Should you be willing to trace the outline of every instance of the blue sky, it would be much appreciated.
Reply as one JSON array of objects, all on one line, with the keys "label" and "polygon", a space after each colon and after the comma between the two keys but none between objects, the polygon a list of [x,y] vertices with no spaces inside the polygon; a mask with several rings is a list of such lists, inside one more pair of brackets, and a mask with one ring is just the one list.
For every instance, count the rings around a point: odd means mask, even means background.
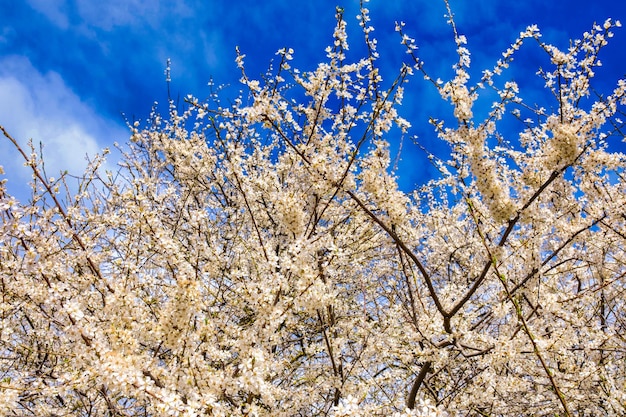
[{"label": "blue sky", "polygon": [[[50,176],[62,169],[80,173],[86,156],[116,142],[125,143],[128,137],[123,114],[130,120],[147,118],[154,100],[165,104],[167,88],[164,73],[166,59],[172,59],[172,96],[192,94],[200,98],[208,96],[208,81],[236,86],[240,75],[234,63],[236,45],[247,55],[248,73],[254,77],[264,71],[278,48],[289,47],[295,49],[295,65],[303,70],[313,69],[324,56],[324,49],[332,40],[335,6],[343,6],[350,30],[352,51],[358,54],[360,42],[357,22],[358,0],[308,1],[278,0],[184,0],[176,1],[142,0],[0,0],[0,123],[17,139],[24,143],[28,138],[43,142]],[[602,23],[609,16],[626,24],[626,2],[619,0],[580,1],[576,0],[450,0],[459,31],[467,36],[472,56],[472,70],[477,72],[491,67],[520,31],[530,24],[537,24],[544,34],[544,39],[566,48],[569,38],[577,38],[595,22]],[[450,74],[455,55],[450,26],[446,26],[444,2],[436,0],[372,0],[368,3],[382,57],[390,72],[406,57],[394,28],[394,21],[405,21],[407,33],[416,38],[420,55],[430,73],[443,79]],[[434,141],[428,117],[437,117],[449,111],[449,105],[438,99],[426,83],[411,82],[404,109],[422,142]],[[601,56],[604,66],[598,73],[596,84],[600,91],[608,92],[626,72],[626,32],[625,28],[618,32]],[[528,52],[524,52],[505,76],[522,84],[522,95],[542,97],[535,73],[539,65],[545,65],[536,45],[529,45]],[[408,189],[430,175],[418,150],[405,143],[399,172],[403,188]],[[10,191],[17,193],[29,176],[6,141],[0,143],[0,160],[10,180]]]}]

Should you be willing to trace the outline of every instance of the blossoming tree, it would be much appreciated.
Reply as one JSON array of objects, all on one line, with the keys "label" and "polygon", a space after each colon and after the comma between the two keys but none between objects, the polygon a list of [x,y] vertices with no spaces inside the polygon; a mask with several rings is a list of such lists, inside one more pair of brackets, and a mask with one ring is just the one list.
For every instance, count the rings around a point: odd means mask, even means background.
[{"label": "blossoming tree", "polygon": [[[621,80],[613,91],[589,98],[598,55],[618,21],[596,25],[565,52],[543,42],[537,27],[529,27],[478,82],[470,82],[469,51],[451,18],[458,58],[453,79],[443,82],[430,77],[402,23],[396,26],[408,59],[394,80],[382,80],[367,8],[362,7],[359,19],[368,55],[358,61],[347,60],[346,22],[340,9],[327,61],[310,71],[291,69],[292,49],[278,51],[279,63],[261,82],[246,75],[243,54],[237,56],[246,92],[231,104],[188,98],[188,107],[180,113],[172,104],[165,119],[155,112],[145,126],[135,124],[117,173],[100,170],[103,157],[96,157],[71,193],[65,178],[49,179],[38,156],[20,147],[10,133],[2,129],[33,171],[31,201],[19,202],[0,187],[0,408],[5,416],[319,416],[457,415],[506,416],[535,415],[593,416],[626,414],[626,199],[625,156],[610,144],[623,138],[623,122],[618,118],[626,101],[626,82]],[[408,193],[399,189],[387,138],[412,130],[400,109],[405,83],[416,74],[453,106],[454,120],[432,120],[433,128],[450,150],[446,159],[430,155],[441,176]],[[554,67],[539,73],[554,98],[553,111],[535,107],[515,83],[499,79],[524,41],[546,52]],[[476,118],[474,104],[481,91],[495,90],[499,97],[486,118]],[[499,130],[499,121],[508,114],[520,120],[517,132]]]}]

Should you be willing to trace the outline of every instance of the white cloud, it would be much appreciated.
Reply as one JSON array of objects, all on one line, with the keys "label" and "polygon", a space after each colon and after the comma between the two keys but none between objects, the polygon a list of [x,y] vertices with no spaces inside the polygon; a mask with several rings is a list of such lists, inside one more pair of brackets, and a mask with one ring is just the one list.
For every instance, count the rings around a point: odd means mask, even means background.
[{"label": "white cloud", "polygon": [[145,2],[141,0],[113,0],[104,2],[102,1],[78,0],[77,3],[79,13],[85,24],[109,30],[113,27],[131,25],[139,19],[145,19],[149,21],[155,18],[159,11],[160,6],[159,2]]},{"label": "white cloud", "polygon": [[115,27],[124,26],[131,26],[146,23],[154,27],[160,26],[164,21],[192,15],[192,10],[186,5],[186,1],[169,2],[165,1],[125,0],[94,1],[92,0],[76,0],[77,8],[79,14],[84,24],[90,27],[100,28],[108,31]]},{"label": "white cloud", "polygon": [[30,6],[37,11],[43,14],[51,21],[59,27],[66,30],[69,24],[66,12],[67,4],[66,0],[27,0]]},{"label": "white cloud", "polygon": [[67,29],[70,25],[69,14],[70,9],[78,13],[72,17],[79,18],[78,26],[85,28],[99,28],[107,31],[120,26],[130,26],[147,23],[156,28],[165,21],[173,18],[188,17],[193,14],[193,10],[187,5],[187,1],[167,2],[169,1],[121,0],[95,1],[91,0],[75,0],[71,2],[67,0],[27,0],[30,7],[46,16],[53,24],[62,29]]},{"label": "white cloud", "polygon": [[[92,156],[116,141],[123,142],[130,135],[121,124],[107,120],[98,115],[95,110],[83,102],[64,82],[58,73],[50,72],[43,74],[36,70],[27,58],[14,56],[0,59],[0,124],[25,148],[30,138],[38,149],[41,141],[48,175],[58,177],[60,171],[66,170],[74,174],[81,174],[86,166],[86,155]],[[23,165],[24,161],[8,140],[0,137],[0,163],[3,167],[9,180],[8,187],[10,192],[23,196],[26,182],[30,179],[30,173]]]}]

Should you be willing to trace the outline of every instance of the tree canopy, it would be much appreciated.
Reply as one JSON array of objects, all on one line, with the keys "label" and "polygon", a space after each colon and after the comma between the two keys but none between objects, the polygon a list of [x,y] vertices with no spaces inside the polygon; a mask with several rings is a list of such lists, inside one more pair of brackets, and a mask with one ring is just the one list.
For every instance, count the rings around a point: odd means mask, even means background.
[{"label": "tree canopy", "polygon": [[[597,92],[592,86],[600,52],[620,22],[607,21],[593,27],[565,51],[543,42],[538,28],[530,26],[477,82],[469,77],[470,54],[464,38],[450,19],[458,59],[452,80],[439,80],[421,60],[408,28],[398,22],[396,29],[407,58],[394,79],[382,79],[380,68],[385,52],[378,52],[366,7],[358,18],[367,55],[357,60],[347,58],[346,20],[338,7],[333,44],[327,48],[327,60],[310,70],[292,68],[292,49],[278,50],[278,62],[259,80],[245,72],[245,54],[237,55],[244,93],[232,102],[221,101],[219,90],[206,102],[189,96],[183,109],[172,101],[164,117],[156,110],[144,124],[135,123],[116,172],[101,168],[106,154],[95,156],[75,187],[70,176],[48,177],[43,160],[1,128],[33,172],[30,201],[18,201],[0,187],[0,410],[6,416],[420,416],[621,415],[626,413],[626,198],[625,157],[613,144],[624,139],[622,115],[626,100],[626,81],[620,80],[613,91]],[[412,133],[411,121],[402,116],[402,97],[414,88],[433,88],[452,105],[454,118],[431,119],[432,127],[448,151],[444,158],[417,140],[440,175],[410,191],[400,189],[389,142]],[[545,52],[553,65],[538,72],[553,98],[551,107],[538,107],[514,81],[502,76],[524,42]],[[487,92],[497,98],[484,117],[477,117],[476,99]]]}]

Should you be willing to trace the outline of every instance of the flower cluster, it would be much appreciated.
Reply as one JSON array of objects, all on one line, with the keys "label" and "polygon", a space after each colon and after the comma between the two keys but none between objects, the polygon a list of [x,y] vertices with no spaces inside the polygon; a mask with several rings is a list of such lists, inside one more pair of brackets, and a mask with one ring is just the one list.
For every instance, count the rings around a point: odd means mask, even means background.
[{"label": "flower cluster", "polygon": [[[293,49],[278,50],[279,64],[258,80],[248,75],[242,52],[236,59],[245,93],[224,105],[217,94],[205,102],[188,95],[184,110],[170,102],[167,117],[154,112],[147,124],[134,123],[117,172],[104,172],[104,156],[94,158],[72,194],[67,175],[50,179],[34,149],[25,149],[2,127],[3,137],[13,143],[33,173],[31,201],[19,202],[0,185],[0,414],[19,416],[363,416],[538,415],[589,416],[626,414],[626,307],[623,296],[626,283],[626,155],[615,151],[613,140],[623,140],[626,80],[605,94],[590,95],[600,51],[619,24],[607,19],[564,51],[542,42],[538,28],[531,25],[473,85],[469,75],[470,52],[448,8],[458,58],[451,81],[431,77],[417,54],[417,43],[398,23],[399,41],[408,54],[396,77],[385,79],[367,8],[358,14],[367,56],[348,61],[347,21],[341,8],[326,61],[307,71],[292,68]],[[409,192],[399,189],[389,141],[412,132],[412,124],[401,114],[406,82],[419,71],[453,108],[453,117],[431,121],[450,152],[445,157],[430,156],[441,175]],[[554,66],[538,72],[555,101],[540,109],[524,97],[524,84],[500,79],[523,42],[535,42]],[[482,119],[477,104],[484,88],[495,90],[496,102]],[[520,129],[502,128],[501,121],[510,116]]]}]

